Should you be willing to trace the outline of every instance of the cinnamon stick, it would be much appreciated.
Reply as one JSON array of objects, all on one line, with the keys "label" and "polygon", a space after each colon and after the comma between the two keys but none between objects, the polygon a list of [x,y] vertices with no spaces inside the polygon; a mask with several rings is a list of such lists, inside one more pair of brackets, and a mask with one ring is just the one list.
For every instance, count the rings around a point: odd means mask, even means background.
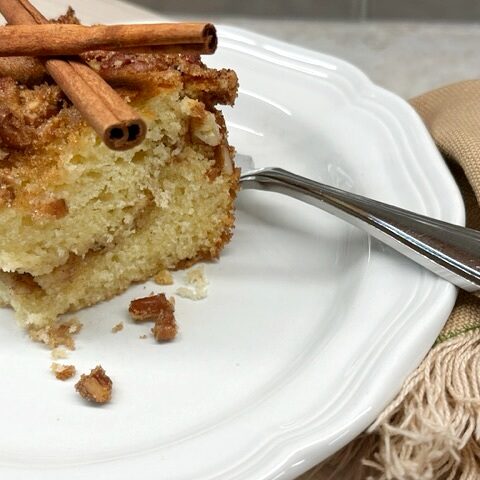
[{"label": "cinnamon stick", "polygon": [[[108,147],[115,150],[125,150],[133,147],[142,142],[146,134],[146,124],[139,116],[104,80],[78,59],[66,61],[57,59],[46,59],[44,63],[46,70]],[[45,17],[26,0],[0,0],[0,11],[9,24],[35,25],[48,23]]]},{"label": "cinnamon stick", "polygon": [[20,25],[4,27],[0,27],[0,56],[53,56],[74,55],[93,50],[116,50],[142,52],[188,53],[213,54],[217,45],[216,29],[212,24],[196,23],[165,23],[163,24],[105,25],[88,26],[65,24]]}]

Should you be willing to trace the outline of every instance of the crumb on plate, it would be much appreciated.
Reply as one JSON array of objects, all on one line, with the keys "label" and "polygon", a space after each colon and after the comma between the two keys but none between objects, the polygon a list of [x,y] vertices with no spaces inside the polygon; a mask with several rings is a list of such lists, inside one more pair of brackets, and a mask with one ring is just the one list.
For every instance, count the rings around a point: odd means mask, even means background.
[{"label": "crumb on plate", "polygon": [[64,347],[60,346],[59,347],[53,348],[51,351],[51,358],[54,359],[64,359],[68,358],[68,353],[66,349]]},{"label": "crumb on plate", "polygon": [[164,311],[172,308],[171,304],[164,294],[162,294],[148,296],[132,300],[129,307],[129,312],[132,319],[136,321],[155,321],[160,314],[161,316]]},{"label": "crumb on plate", "polygon": [[207,297],[207,293],[206,290],[194,289],[186,287],[179,287],[176,291],[175,293],[180,297],[196,301],[201,300]]},{"label": "crumb on plate", "polygon": [[156,341],[168,341],[172,340],[176,337],[177,331],[177,325],[175,319],[174,313],[174,309],[173,305],[169,301],[169,308],[165,309],[162,313],[156,320],[154,325],[151,331]]},{"label": "crumb on plate", "polygon": [[75,343],[73,335],[79,333],[82,328],[83,324],[75,318],[70,319],[62,322],[58,322],[53,324],[38,328],[33,327],[28,330],[28,334],[32,340],[46,344],[50,349],[54,349],[59,346],[62,345],[71,350],[75,350]]},{"label": "crumb on plate", "polygon": [[102,404],[110,401],[112,393],[112,381],[106,374],[105,370],[99,365],[91,370],[90,374],[82,374],[80,380],[75,385],[76,390],[85,400]]},{"label": "crumb on plate", "polygon": [[124,329],[124,325],[123,322],[120,322],[112,327],[111,331],[112,333],[116,333],[122,331]]},{"label": "crumb on plate", "polygon": [[178,330],[174,314],[174,303],[167,299],[164,293],[157,295],[135,299],[130,303],[129,312],[132,318],[136,321],[154,321],[155,324],[151,331],[154,337],[158,341],[169,341],[174,339]]},{"label": "crumb on plate", "polygon": [[175,293],[179,296],[185,298],[192,300],[200,300],[206,298],[208,293],[208,281],[205,275],[205,270],[203,265],[193,268],[187,272],[186,276],[186,280],[187,284],[191,285],[191,288],[187,287],[181,287],[177,289]]},{"label": "crumb on plate", "polygon": [[76,374],[76,370],[74,365],[65,365],[54,362],[51,365],[51,370],[55,375],[55,377],[59,380],[65,381],[66,380],[71,378]]}]

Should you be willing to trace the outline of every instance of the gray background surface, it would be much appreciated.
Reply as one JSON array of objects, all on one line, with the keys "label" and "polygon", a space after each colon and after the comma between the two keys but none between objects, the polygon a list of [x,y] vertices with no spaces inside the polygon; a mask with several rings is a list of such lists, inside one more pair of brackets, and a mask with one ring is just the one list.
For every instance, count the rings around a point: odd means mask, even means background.
[{"label": "gray background surface", "polygon": [[239,15],[256,16],[334,19],[353,19],[428,20],[461,21],[475,22],[480,20],[480,0],[134,0],[134,3],[167,13],[196,14]]}]

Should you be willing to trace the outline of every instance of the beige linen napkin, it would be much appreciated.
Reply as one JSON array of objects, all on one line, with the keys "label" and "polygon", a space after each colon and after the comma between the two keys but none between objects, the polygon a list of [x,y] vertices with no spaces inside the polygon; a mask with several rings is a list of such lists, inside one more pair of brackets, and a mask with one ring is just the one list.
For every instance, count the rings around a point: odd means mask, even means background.
[{"label": "beige linen napkin", "polygon": [[[466,293],[460,293],[453,311],[431,350],[420,366],[405,382],[399,395],[384,411],[370,428],[339,452],[298,479],[304,480],[362,480],[366,479],[385,480],[390,479],[413,480],[469,480],[480,479],[480,298]],[[480,230],[480,79],[453,84],[414,98],[411,103],[420,115],[450,167],[463,195],[467,212],[467,226]]]}]

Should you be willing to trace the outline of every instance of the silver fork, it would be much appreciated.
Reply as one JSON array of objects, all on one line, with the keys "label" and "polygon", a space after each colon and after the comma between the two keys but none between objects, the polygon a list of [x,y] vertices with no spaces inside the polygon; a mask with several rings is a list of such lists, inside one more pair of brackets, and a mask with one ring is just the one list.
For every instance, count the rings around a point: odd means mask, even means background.
[{"label": "silver fork", "polygon": [[438,220],[380,202],[308,179],[279,168],[270,167],[253,170],[253,162],[251,157],[244,155],[237,155],[236,162],[243,169],[240,179],[241,189],[252,189],[275,192],[289,196],[311,205],[315,206],[352,224],[444,279],[469,292],[480,292],[480,232]]}]

